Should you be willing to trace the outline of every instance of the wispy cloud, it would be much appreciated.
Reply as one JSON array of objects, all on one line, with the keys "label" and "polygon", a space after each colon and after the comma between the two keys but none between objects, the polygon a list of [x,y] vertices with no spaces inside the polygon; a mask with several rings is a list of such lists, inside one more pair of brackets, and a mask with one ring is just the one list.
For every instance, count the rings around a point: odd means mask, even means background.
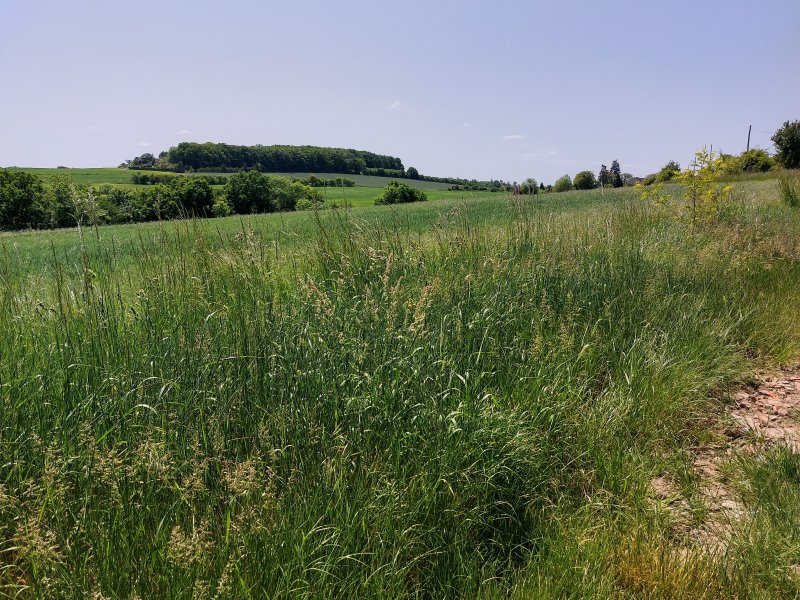
[{"label": "wispy cloud", "polygon": [[186,129],[182,129],[177,131],[176,132],[175,130],[174,135],[178,136],[182,136],[191,135],[190,131]]},{"label": "wispy cloud", "polygon": [[554,149],[552,150],[542,150],[530,153],[521,154],[521,158],[527,160],[545,158],[549,158],[554,157],[559,155],[559,151]]},{"label": "wispy cloud", "polygon": [[149,147],[151,144],[149,142],[143,141],[141,143],[140,141],[138,145],[142,147]]},{"label": "wispy cloud", "polygon": [[471,127],[471,124],[469,123],[462,123],[460,126],[460,127],[467,128]]},{"label": "wispy cloud", "polygon": [[387,107],[389,110],[393,110],[401,106],[402,104],[403,103],[399,100],[393,102]]},{"label": "wispy cloud", "polygon": [[89,130],[93,132],[97,132],[101,131],[101,129],[100,127],[96,125],[93,125],[89,127]]},{"label": "wispy cloud", "polygon": [[509,134],[501,137],[501,140],[505,141],[520,140],[525,138],[525,136],[521,134]]}]

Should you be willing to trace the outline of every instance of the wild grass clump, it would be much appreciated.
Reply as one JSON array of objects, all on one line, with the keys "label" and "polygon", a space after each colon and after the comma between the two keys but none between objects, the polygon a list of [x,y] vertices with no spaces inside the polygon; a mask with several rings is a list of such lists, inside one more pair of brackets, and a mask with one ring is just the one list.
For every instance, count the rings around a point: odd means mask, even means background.
[{"label": "wild grass clump", "polygon": [[792,174],[785,174],[778,178],[780,194],[784,203],[790,207],[795,208],[800,206],[800,176]]},{"label": "wild grass clump", "polygon": [[[592,588],[620,596],[718,583],[718,572],[660,555],[659,540],[636,533],[649,523],[641,492],[652,471],[694,440],[713,406],[708,394],[742,371],[747,354],[778,356],[797,343],[797,327],[776,332],[774,305],[793,306],[800,295],[800,267],[795,246],[772,244],[780,236],[798,239],[800,222],[782,209],[748,209],[714,231],[696,231],[617,196],[611,204],[594,205],[591,198],[549,209],[541,204],[452,204],[429,225],[397,220],[367,221],[350,212],[324,211],[300,238],[281,220],[264,232],[246,226],[232,236],[191,221],[129,245],[89,239],[78,269],[42,240],[41,275],[0,254],[0,550],[2,590],[44,597],[101,594],[112,597],[505,597],[515,589],[570,596]],[[635,566],[640,559],[661,570],[682,564],[675,576],[658,577]],[[786,325],[797,316],[779,313]]]}]

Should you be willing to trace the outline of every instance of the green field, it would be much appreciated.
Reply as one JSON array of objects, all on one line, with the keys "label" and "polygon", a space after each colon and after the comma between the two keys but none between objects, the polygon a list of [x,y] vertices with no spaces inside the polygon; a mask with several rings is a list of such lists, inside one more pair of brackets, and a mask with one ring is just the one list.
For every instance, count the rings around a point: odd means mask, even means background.
[{"label": "green field", "polygon": [[[0,236],[0,583],[0,594],[16,597],[205,598],[639,598],[798,597],[800,506],[766,494],[746,496],[748,517],[733,529],[727,551],[709,553],[690,534],[708,516],[699,502],[688,449],[708,439],[709,424],[728,400],[728,387],[760,364],[773,364],[800,356],[800,212],[780,204],[774,181],[738,183],[734,202],[708,227],[696,228],[642,202],[633,190],[572,192],[521,199],[498,194],[469,197],[432,190],[432,203],[4,234]],[[761,484],[797,491],[799,455],[779,454],[737,457],[743,494]],[[690,500],[684,526],[648,494],[654,476],[670,476]]]}]

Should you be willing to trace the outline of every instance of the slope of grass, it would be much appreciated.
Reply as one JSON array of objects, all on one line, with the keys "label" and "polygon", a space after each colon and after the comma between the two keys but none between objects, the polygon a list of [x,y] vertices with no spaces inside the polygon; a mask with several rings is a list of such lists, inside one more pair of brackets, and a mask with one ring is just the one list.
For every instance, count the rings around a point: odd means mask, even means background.
[{"label": "slope of grass", "polygon": [[712,229],[695,231],[637,203],[631,193],[577,192],[524,202],[494,197],[399,207],[226,219],[3,236],[0,267],[0,590],[44,597],[318,597],[687,597],[744,595],[756,577],[773,596],[794,596],[796,582],[760,576],[785,558],[777,550],[761,558],[760,566],[742,558],[670,553],[672,542],[646,501],[646,481],[701,435],[704,419],[717,408],[708,395],[746,369],[748,355],[774,359],[798,352],[800,283],[800,217],[775,202],[772,190],[754,185],[743,202]]}]

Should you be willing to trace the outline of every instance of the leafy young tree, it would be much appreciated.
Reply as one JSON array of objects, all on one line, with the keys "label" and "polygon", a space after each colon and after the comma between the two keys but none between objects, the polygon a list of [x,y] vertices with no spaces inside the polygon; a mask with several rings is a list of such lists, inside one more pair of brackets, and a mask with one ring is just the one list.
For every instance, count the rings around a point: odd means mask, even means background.
[{"label": "leafy young tree", "polygon": [[612,187],[616,188],[623,187],[623,182],[619,163],[616,159],[612,161],[612,163],[610,170],[610,182]]},{"label": "leafy young tree", "polygon": [[412,179],[419,179],[420,177],[419,173],[417,169],[413,167],[408,167],[406,171],[406,177]]},{"label": "leafy young tree", "polygon": [[553,185],[553,191],[560,192],[569,191],[573,189],[573,185],[570,176],[565,174],[556,181]]},{"label": "leafy young tree", "polygon": [[607,168],[605,164],[602,164],[600,170],[598,174],[597,181],[598,186],[604,187],[610,185],[610,175]]},{"label": "leafy young tree", "polygon": [[580,190],[589,190],[597,187],[597,182],[594,175],[591,171],[585,170],[587,171],[582,171],[576,174],[573,180],[574,188]]},{"label": "leafy young tree", "polygon": [[683,184],[683,202],[676,204],[674,196],[664,193],[662,189],[663,181],[648,188],[638,184],[642,199],[651,200],[669,210],[677,217],[689,220],[693,226],[707,225],[714,222],[723,206],[730,200],[732,188],[728,185],[720,185],[720,178],[723,173],[723,160],[718,153],[709,152],[704,145],[696,154],[689,167],[674,178],[677,182]]},{"label": "leafy young tree", "polygon": [[791,121],[787,121],[774,134],[771,139],[774,143],[777,151],[776,157],[783,167],[789,169],[793,169],[800,168],[800,120]]}]

